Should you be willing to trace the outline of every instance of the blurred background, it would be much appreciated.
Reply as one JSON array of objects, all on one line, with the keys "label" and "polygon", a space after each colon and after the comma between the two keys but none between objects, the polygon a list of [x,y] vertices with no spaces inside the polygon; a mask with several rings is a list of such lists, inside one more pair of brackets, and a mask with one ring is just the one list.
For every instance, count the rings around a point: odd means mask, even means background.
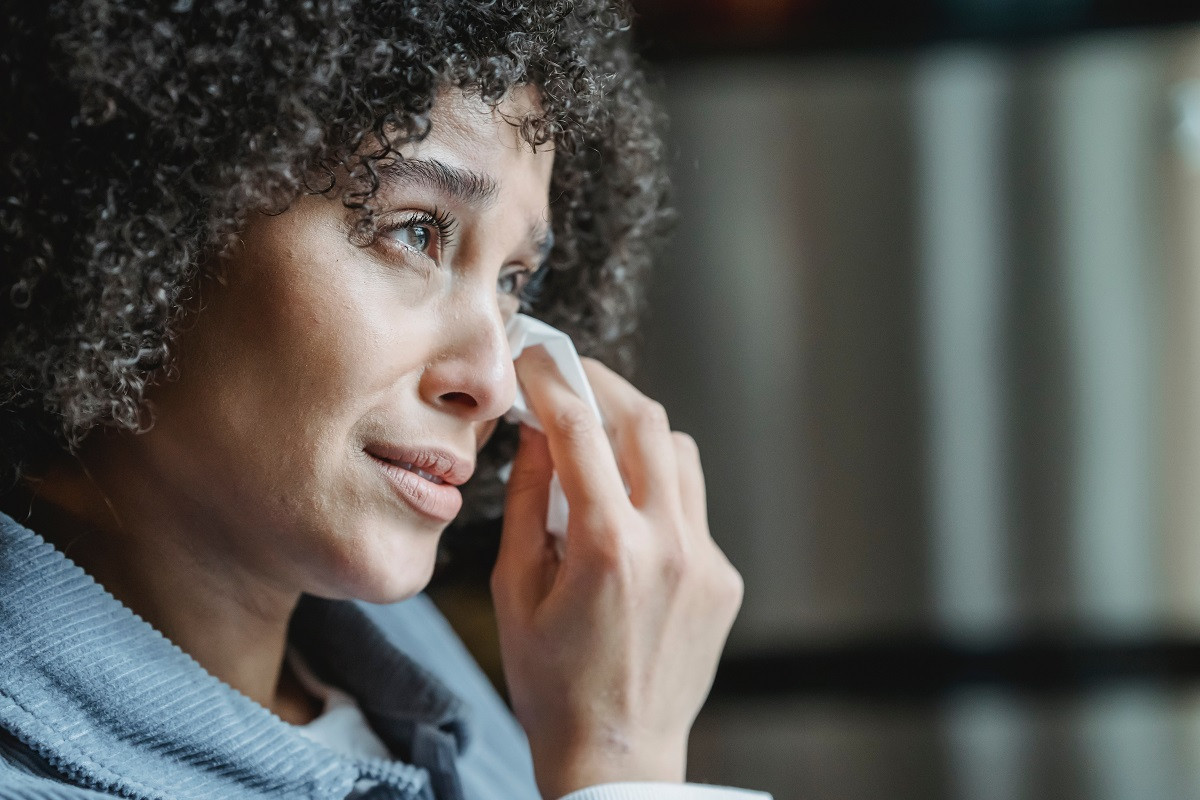
[{"label": "blurred background", "polygon": [[[692,735],[691,779],[772,791],[778,800],[1179,800],[1200,798],[1200,6],[1112,0],[938,0],[901,4],[862,0],[640,0],[638,27],[672,122],[668,141],[680,220],[652,287],[639,387],[665,403],[675,427],[693,433],[704,454],[713,534],[746,579],[746,599],[708,703]],[[484,643],[491,634],[449,591],[434,596]]]}]

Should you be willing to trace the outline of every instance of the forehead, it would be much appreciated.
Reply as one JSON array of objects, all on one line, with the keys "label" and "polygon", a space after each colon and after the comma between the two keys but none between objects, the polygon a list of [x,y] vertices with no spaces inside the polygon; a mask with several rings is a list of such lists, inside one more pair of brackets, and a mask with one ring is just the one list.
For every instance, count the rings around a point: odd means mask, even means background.
[{"label": "forehead", "polygon": [[547,190],[554,160],[553,148],[548,144],[535,148],[522,137],[520,127],[522,120],[540,111],[539,94],[533,87],[516,87],[495,108],[468,94],[456,89],[444,90],[438,95],[430,116],[430,132],[423,140],[405,145],[400,152],[407,158],[432,159],[488,177],[494,182],[502,195],[521,189],[525,184],[534,184],[543,191]]}]

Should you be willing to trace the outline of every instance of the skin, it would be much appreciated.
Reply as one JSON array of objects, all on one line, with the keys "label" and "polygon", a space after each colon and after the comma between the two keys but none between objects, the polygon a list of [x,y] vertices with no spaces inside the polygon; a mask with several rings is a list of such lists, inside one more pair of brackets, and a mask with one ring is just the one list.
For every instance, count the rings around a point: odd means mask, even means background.
[{"label": "skin", "polygon": [[[537,105],[531,89],[515,92],[495,111],[455,92],[438,97],[430,136],[404,149],[404,157],[475,175],[475,182],[437,180],[430,171],[391,175],[381,191],[380,235],[365,247],[351,239],[348,213],[337,196],[304,195],[280,216],[254,215],[217,279],[202,284],[177,343],[176,375],[150,393],[156,424],[144,435],[96,433],[79,452],[29,483],[32,525],[216,676],[291,722],[308,722],[320,709],[283,666],[287,623],[301,593],[390,603],[415,594],[429,581],[444,520],[396,492],[376,454],[380,443],[417,450],[439,449],[454,459],[461,479],[513,400],[519,379],[547,434],[524,431],[512,477],[500,557],[493,580],[506,675],[518,717],[529,732],[540,790],[549,799],[594,784],[623,780],[683,780],[687,734],[706,693],[741,596],[741,580],[709,538],[700,461],[691,439],[671,431],[663,409],[596,361],[586,365],[607,425],[597,423],[539,348],[512,362],[503,325],[518,308],[516,292],[545,254],[553,150],[530,148],[512,123]],[[556,468],[573,512],[561,561],[544,529],[547,486]],[[438,211],[453,215],[455,231],[448,239],[428,217]]]}]

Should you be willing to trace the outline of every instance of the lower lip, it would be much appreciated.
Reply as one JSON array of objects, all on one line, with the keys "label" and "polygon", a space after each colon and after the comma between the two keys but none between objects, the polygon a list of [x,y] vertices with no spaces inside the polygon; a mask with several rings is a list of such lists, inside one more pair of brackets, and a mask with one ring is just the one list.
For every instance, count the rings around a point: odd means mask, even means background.
[{"label": "lower lip", "polygon": [[463,502],[461,492],[453,485],[435,483],[419,475],[371,455],[371,459],[381,470],[395,492],[415,510],[423,515],[440,522],[449,523],[459,514]]}]

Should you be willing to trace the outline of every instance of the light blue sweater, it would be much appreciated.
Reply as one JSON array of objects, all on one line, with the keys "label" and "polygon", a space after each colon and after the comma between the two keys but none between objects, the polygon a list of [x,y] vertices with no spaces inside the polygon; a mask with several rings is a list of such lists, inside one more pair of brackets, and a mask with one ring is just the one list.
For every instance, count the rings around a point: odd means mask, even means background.
[{"label": "light blue sweater", "polygon": [[129,610],[47,542],[0,513],[0,798],[88,798],[100,796],[86,789],[136,798],[312,798],[345,799],[358,778],[374,778],[383,784],[372,797],[538,799],[524,734],[443,618],[423,596],[389,607],[304,599],[296,613],[291,640],[322,679],[349,690],[399,761],[357,760],[342,757],[302,736],[296,729],[219,680]]},{"label": "light blue sweater", "polygon": [[[304,598],[293,619],[291,643],[321,680],[354,695],[370,724],[398,760],[348,758],[308,739],[295,728],[216,678],[130,610],[50,544],[0,512],[0,800],[80,800],[117,795],[135,799],[210,800],[344,800],[361,778],[375,785],[361,797],[371,800],[538,800],[527,742],[518,724],[447,623],[423,595],[388,607]],[[761,794],[714,787],[618,784],[582,790],[563,800],[705,799],[768,798]]]}]

